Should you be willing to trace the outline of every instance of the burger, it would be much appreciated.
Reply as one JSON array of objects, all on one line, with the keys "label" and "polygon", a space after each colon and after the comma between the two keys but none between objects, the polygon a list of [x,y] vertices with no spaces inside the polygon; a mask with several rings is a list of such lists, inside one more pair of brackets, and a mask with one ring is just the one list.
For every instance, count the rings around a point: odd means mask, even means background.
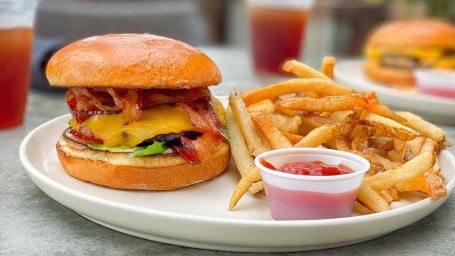
[{"label": "burger", "polygon": [[364,51],[366,59],[366,63],[364,66],[364,72],[369,79],[389,85],[408,86],[415,86],[415,80],[413,71],[418,68],[455,69],[455,27],[451,24],[445,21],[436,19],[425,19],[398,20],[387,22],[378,26],[371,31],[367,38]]},{"label": "burger", "polygon": [[146,190],[172,190],[214,178],[225,170],[230,160],[230,147],[223,132],[224,118],[224,109],[221,103],[212,96],[208,87],[221,83],[221,74],[215,63],[205,54],[189,45],[178,40],[147,34],[108,34],[85,38],[74,42],[58,50],[48,61],[45,72],[51,86],[67,87],[66,100],[72,117],[67,128],[62,134],[56,144],[57,155],[65,171],[75,178],[103,186],[119,189]]}]

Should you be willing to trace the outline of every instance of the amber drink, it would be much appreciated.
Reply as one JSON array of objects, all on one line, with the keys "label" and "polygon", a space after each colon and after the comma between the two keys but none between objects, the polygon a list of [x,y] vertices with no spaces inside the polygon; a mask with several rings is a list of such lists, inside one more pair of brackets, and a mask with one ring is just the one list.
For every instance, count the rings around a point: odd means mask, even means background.
[{"label": "amber drink", "polygon": [[264,74],[282,74],[281,67],[282,63],[288,59],[299,59],[301,55],[301,49],[305,39],[305,33],[307,22],[310,12],[312,1],[300,0],[284,0],[280,1],[268,0],[248,0],[248,6],[249,20],[250,22],[251,46],[254,68],[256,72]]},{"label": "amber drink", "polygon": [[30,73],[31,57],[33,37],[33,24],[34,14],[37,2],[33,0],[0,0],[0,129],[4,129],[14,127],[22,124],[24,119],[28,94],[30,86]]}]

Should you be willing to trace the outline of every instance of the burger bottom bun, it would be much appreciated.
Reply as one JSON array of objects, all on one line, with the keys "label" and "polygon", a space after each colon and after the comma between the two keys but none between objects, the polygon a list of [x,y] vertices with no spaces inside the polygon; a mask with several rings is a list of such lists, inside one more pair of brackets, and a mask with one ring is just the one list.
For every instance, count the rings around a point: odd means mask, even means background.
[{"label": "burger bottom bun", "polygon": [[89,148],[70,139],[62,135],[57,143],[56,147],[59,159],[64,169],[67,173],[75,178],[95,184],[118,189],[145,190],[172,190],[214,178],[223,172],[229,164],[230,158],[230,149],[228,143],[215,138],[210,134],[204,134],[193,142],[199,156],[200,164],[191,165],[180,156],[176,154],[164,154],[130,158],[127,153],[120,153],[97,150]]},{"label": "burger bottom bun", "polygon": [[364,65],[364,72],[366,76],[372,80],[383,83],[387,85],[394,86],[415,86],[415,79],[412,71],[408,70],[401,69],[389,67],[385,67],[369,62]]}]

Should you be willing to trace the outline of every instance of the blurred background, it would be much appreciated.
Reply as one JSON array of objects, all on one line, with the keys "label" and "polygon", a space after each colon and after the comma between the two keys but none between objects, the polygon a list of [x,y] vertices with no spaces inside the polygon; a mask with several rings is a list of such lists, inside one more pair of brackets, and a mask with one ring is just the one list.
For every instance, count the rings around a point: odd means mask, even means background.
[{"label": "blurred background", "polygon": [[[181,40],[196,46],[219,46],[248,49],[249,45],[249,26],[247,18],[246,0],[41,0],[36,19],[32,80],[34,88],[42,89],[49,88],[42,72],[47,59],[53,52],[67,42],[96,34],[130,32],[139,33],[149,33],[166,36]],[[455,20],[455,6],[451,0],[317,0],[311,14],[307,29],[303,61],[311,65],[318,65],[323,55],[334,55],[339,58],[360,56],[365,38],[369,30],[376,24],[388,19],[424,16],[432,16]]]}]

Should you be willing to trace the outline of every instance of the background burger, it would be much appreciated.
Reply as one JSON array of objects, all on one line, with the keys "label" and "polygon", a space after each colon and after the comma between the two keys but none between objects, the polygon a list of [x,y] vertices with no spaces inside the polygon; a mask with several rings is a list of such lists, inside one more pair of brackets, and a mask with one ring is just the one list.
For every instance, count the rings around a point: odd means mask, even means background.
[{"label": "background burger", "polygon": [[365,56],[367,61],[364,67],[365,74],[371,79],[380,82],[391,85],[398,85],[415,86],[415,79],[412,71],[417,68],[434,68],[455,69],[455,27],[451,24],[442,20],[430,19],[416,19],[412,20],[401,20],[388,22],[380,25],[371,31],[365,44]]},{"label": "background burger", "polygon": [[64,131],[56,146],[58,156],[64,169],[73,177],[96,184],[120,189],[171,190],[213,178],[223,172],[229,163],[230,155],[229,146],[222,132],[224,116],[224,108],[218,100],[211,96],[208,86],[220,83],[221,77],[219,70],[210,58],[198,50],[180,41],[147,34],[109,34],[87,38],[69,44],[54,54],[49,61],[46,68],[46,76],[52,86],[67,87],[66,100],[72,115],[68,129]]}]

